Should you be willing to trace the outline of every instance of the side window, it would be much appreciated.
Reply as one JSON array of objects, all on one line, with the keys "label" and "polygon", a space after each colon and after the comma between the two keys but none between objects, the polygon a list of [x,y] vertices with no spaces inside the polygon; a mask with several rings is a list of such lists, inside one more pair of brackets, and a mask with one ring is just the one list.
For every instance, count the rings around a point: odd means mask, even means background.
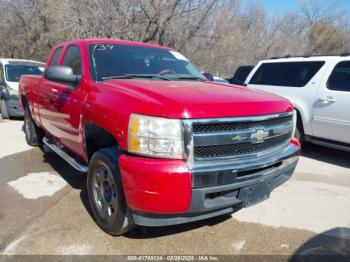
[{"label": "side window", "polygon": [[260,66],[251,79],[249,84],[264,85],[280,86],[295,87],[302,87],[306,85],[311,79],[321,68],[325,63],[324,61],[308,61],[306,62],[284,62],[264,63]]},{"label": "side window", "polygon": [[60,47],[59,49],[58,47],[53,55],[51,62],[51,64],[49,65],[53,66],[58,65],[58,62],[63,50],[63,47]]},{"label": "side window", "polygon": [[3,66],[4,65],[0,64],[0,85],[4,85],[4,77],[3,70]]},{"label": "side window", "polygon": [[73,69],[73,73],[77,75],[80,75],[81,73],[81,59],[80,50],[78,46],[72,45],[73,46],[69,46],[66,52],[64,57],[63,64],[64,65],[71,67]]},{"label": "side window", "polygon": [[345,61],[337,64],[334,69],[328,80],[327,86],[329,90],[342,91],[350,92],[350,61]]},{"label": "side window", "polygon": [[232,79],[234,83],[244,83],[247,77],[254,67],[255,66],[240,66],[236,71]]}]

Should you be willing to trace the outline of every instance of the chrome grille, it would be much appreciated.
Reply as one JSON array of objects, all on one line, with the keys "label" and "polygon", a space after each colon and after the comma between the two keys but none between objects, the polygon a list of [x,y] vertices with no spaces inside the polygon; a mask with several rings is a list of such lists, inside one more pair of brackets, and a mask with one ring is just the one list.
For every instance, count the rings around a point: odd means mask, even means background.
[{"label": "chrome grille", "polygon": [[229,158],[251,156],[267,153],[281,148],[289,142],[292,136],[294,119],[293,112],[280,114],[239,118],[232,118],[193,120],[184,120],[186,131],[185,139],[187,149],[187,153],[190,161],[201,160],[214,160],[224,158]]},{"label": "chrome grille", "polygon": [[293,116],[284,116],[286,117],[275,118],[267,120],[256,121],[254,122],[249,121],[245,122],[234,122],[212,123],[197,123],[193,124],[193,133],[201,133],[222,132],[238,130],[241,130],[253,128],[257,126],[262,126],[267,127],[282,124],[288,121],[292,121]]},{"label": "chrome grille", "polygon": [[194,149],[194,153],[197,158],[208,158],[225,157],[243,155],[258,153],[263,151],[268,150],[285,143],[291,136],[291,132],[283,135],[267,139],[263,143],[253,144],[249,142],[245,143],[232,144],[224,145],[202,146],[196,146]]}]

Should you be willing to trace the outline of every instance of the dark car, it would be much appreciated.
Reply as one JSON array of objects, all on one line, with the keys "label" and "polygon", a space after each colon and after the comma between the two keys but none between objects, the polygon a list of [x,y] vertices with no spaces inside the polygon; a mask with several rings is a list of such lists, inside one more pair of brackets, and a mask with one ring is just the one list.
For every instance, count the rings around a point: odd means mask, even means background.
[{"label": "dark car", "polygon": [[255,66],[249,65],[246,65],[238,67],[233,76],[229,81],[231,84],[240,85],[244,85],[244,83],[247,77],[254,67]]}]

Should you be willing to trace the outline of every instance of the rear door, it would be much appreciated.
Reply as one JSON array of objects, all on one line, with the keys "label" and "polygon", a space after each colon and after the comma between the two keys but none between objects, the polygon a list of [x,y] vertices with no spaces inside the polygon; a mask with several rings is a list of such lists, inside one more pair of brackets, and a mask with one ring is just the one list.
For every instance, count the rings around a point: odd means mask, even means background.
[{"label": "rear door", "polygon": [[[40,120],[42,126],[50,133],[52,133],[52,129],[51,125],[54,120],[54,115],[52,115],[52,89],[61,85],[61,84],[47,80],[45,77],[42,77],[39,86],[39,90],[34,90],[34,92],[37,92],[37,96],[33,97],[39,97],[38,106],[33,105],[34,110],[38,107],[38,113]],[[53,66],[57,66],[61,59],[64,49],[63,45],[55,49],[48,67]]]},{"label": "rear door", "polygon": [[317,100],[314,104],[314,117],[313,126],[314,136],[322,138],[336,141],[350,144],[350,111],[349,113],[350,105],[350,61],[343,61],[336,64],[333,70],[330,74],[327,81],[324,81],[320,88],[317,96]]}]

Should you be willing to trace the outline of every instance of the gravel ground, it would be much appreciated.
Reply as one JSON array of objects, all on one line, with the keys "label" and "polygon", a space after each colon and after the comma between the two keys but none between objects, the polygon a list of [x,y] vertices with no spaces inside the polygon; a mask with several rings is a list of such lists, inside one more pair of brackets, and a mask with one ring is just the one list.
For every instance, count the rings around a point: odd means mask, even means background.
[{"label": "gravel ground", "polygon": [[57,156],[52,153],[45,154],[38,148],[31,148],[25,144],[21,121],[0,121],[0,254],[33,255],[73,254],[94,255],[129,255],[133,254],[166,255],[285,255],[290,256],[294,254],[350,254],[350,153],[342,152],[308,144],[304,146],[302,155],[293,178],[272,193],[270,199],[258,205],[238,211],[232,215],[184,225],[156,228],[138,228],[124,236],[114,237],[106,234],[97,227],[90,214],[85,187],[85,177],[78,174]]}]

